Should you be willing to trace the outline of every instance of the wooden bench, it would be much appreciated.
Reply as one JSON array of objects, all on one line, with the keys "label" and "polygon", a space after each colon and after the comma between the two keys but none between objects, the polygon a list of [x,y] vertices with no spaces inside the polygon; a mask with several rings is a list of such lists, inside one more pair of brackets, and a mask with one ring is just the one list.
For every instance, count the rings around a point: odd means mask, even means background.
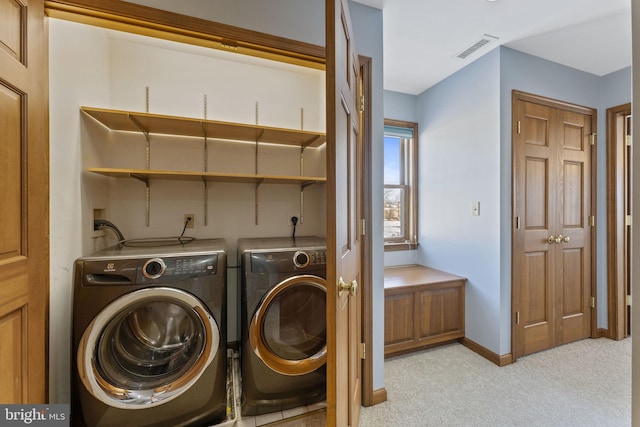
[{"label": "wooden bench", "polygon": [[464,337],[464,303],[464,289],[466,278],[420,265],[408,265],[404,266],[386,267],[384,271],[385,305],[384,350],[385,357],[399,354],[434,345],[453,341]]}]

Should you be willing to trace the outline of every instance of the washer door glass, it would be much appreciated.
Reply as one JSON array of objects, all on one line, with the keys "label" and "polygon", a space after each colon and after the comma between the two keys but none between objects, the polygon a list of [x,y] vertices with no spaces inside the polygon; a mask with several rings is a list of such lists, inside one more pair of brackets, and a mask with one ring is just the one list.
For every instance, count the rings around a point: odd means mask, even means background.
[{"label": "washer door glass", "polygon": [[196,381],[214,357],[219,343],[219,332],[214,320],[199,300],[186,292],[170,288],[147,288],[124,296],[115,301],[102,311],[85,331],[78,354],[78,365],[83,382],[95,397],[112,406],[123,407],[146,406],[162,403],[176,397]]},{"label": "washer door glass", "polygon": [[309,275],[303,275],[290,278],[273,287],[264,297],[252,319],[249,332],[250,342],[254,351],[266,365],[276,372],[287,375],[302,375],[313,371],[326,363],[326,281],[320,277]]}]

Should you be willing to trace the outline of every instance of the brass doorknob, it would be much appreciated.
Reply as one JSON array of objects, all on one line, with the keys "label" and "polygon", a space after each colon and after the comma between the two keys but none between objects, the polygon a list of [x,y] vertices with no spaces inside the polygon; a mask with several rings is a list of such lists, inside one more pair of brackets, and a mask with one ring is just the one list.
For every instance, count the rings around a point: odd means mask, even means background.
[{"label": "brass doorknob", "polygon": [[353,296],[357,295],[358,285],[356,279],[349,283],[344,282],[344,280],[340,276],[339,283],[339,297],[342,297],[343,292],[348,292]]},{"label": "brass doorknob", "polygon": [[549,244],[553,244],[556,243],[556,236],[555,238],[552,234],[551,236],[549,236],[547,240]]},{"label": "brass doorknob", "polygon": [[555,239],[555,243],[558,244],[560,244],[562,241],[563,237],[562,235],[558,235]]},{"label": "brass doorknob", "polygon": [[562,240],[565,243],[569,243],[570,241],[570,237],[568,236],[564,236],[563,235]]}]

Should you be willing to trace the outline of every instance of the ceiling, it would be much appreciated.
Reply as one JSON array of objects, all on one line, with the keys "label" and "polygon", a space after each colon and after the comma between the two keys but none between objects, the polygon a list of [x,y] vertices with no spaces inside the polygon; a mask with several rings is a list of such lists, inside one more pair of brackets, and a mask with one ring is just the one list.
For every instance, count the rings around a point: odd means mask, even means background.
[{"label": "ceiling", "polygon": [[[417,95],[498,46],[502,45],[577,69],[601,76],[631,65],[631,0],[372,0],[354,0],[360,3],[383,10],[384,90]],[[489,42],[462,60],[456,56],[483,39]]]}]

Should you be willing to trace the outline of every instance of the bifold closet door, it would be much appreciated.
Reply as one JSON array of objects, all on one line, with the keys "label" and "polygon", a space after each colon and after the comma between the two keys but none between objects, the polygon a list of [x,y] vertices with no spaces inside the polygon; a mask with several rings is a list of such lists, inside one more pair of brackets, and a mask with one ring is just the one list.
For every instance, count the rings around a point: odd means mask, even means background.
[{"label": "bifold closet door", "polygon": [[513,197],[514,216],[513,237],[513,346],[514,358],[590,336],[591,314],[591,160],[592,116],[588,113],[565,110],[541,103],[524,101],[516,96],[514,100],[513,175]]}]

